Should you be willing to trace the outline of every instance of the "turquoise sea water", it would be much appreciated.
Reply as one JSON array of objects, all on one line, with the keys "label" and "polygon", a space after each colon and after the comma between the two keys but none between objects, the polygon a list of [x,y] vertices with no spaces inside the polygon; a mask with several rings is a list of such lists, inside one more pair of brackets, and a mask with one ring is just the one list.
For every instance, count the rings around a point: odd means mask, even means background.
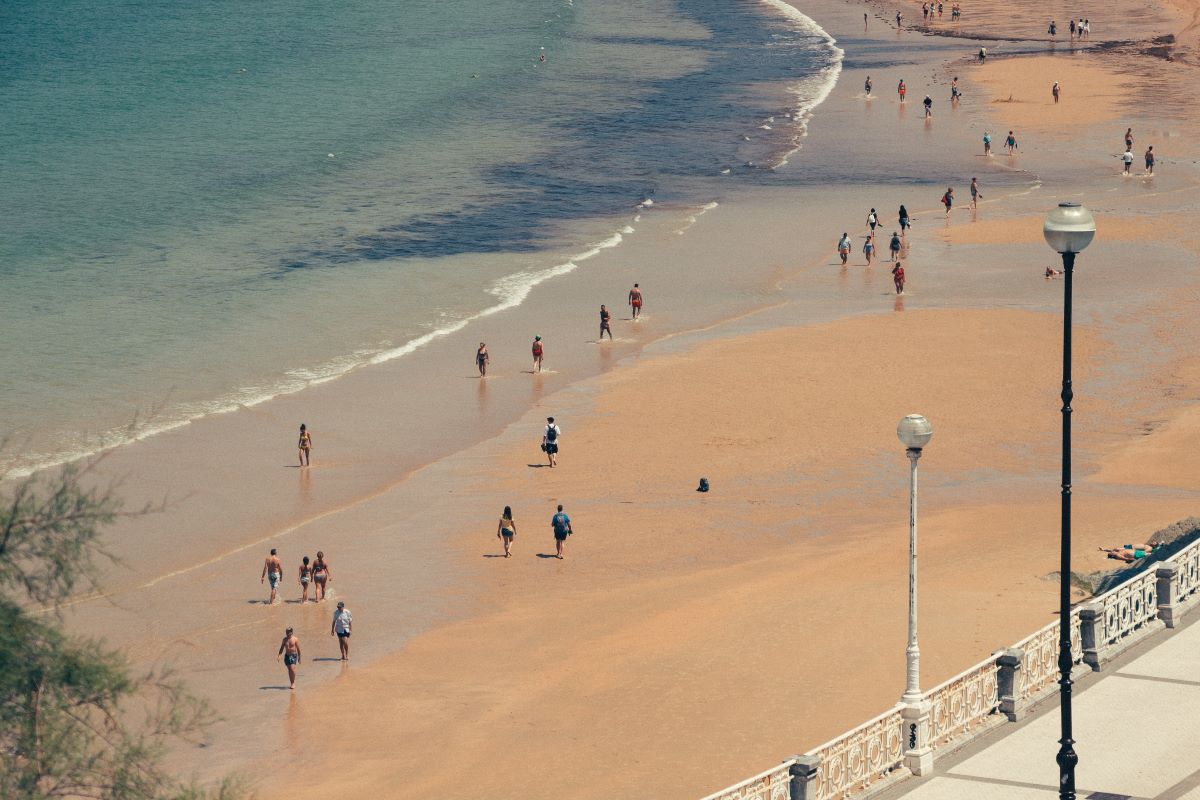
[{"label": "turquoise sea water", "polygon": [[[649,0],[362,1],[351,5],[279,0],[252,4],[212,1],[16,2],[0,6],[0,145],[5,171],[0,187],[0,305],[1,417],[6,435],[31,442],[31,452],[8,466],[29,467],[118,442],[135,411],[157,405],[160,428],[331,378],[362,364],[402,355],[430,334],[497,307],[520,303],[532,282],[553,277],[566,255],[620,242],[620,217],[643,199],[704,203],[722,182],[747,181],[795,145],[799,122],[789,115],[826,89],[836,51],[820,30],[765,3]],[[765,115],[788,112],[769,134],[758,128]]]}]

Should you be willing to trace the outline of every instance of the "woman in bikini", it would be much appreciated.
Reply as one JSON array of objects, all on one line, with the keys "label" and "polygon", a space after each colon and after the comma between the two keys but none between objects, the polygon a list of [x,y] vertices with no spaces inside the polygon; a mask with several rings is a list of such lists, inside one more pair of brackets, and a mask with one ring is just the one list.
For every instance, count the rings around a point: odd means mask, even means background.
[{"label": "woman in bikini", "polygon": [[307,431],[306,424],[301,424],[298,444],[299,452],[299,466],[311,466],[311,459],[312,439],[311,434]]},{"label": "woman in bikini", "polygon": [[312,576],[312,570],[309,557],[304,556],[299,567],[299,582],[302,588],[302,594],[301,603],[307,602],[310,581]]},{"label": "woman in bikini", "polygon": [[487,373],[487,367],[490,361],[490,357],[485,343],[481,342],[476,354],[476,363],[479,371],[480,377],[485,377]]},{"label": "woman in bikini", "polygon": [[313,573],[312,578],[315,585],[314,598],[315,602],[321,602],[325,598],[327,582],[332,581],[331,572],[328,564],[324,558],[323,551],[318,551],[315,559],[312,564]]},{"label": "woman in bikini", "polygon": [[504,557],[507,558],[511,556],[511,547],[515,533],[515,523],[513,519],[511,507],[506,506],[498,523],[497,536],[502,539],[504,551]]}]

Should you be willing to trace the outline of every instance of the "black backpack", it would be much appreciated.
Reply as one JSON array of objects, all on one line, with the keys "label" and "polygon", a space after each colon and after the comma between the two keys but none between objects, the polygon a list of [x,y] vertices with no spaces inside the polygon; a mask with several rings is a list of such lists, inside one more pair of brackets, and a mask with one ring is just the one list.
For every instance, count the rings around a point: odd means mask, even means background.
[{"label": "black backpack", "polygon": [[546,438],[548,442],[555,442],[557,438],[558,433],[558,429],[552,425],[547,426]]}]

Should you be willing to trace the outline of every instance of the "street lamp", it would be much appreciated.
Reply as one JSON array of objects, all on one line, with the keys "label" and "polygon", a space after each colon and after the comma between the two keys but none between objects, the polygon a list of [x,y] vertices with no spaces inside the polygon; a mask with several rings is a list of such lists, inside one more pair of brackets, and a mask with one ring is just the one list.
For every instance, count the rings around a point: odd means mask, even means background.
[{"label": "street lamp", "polygon": [[901,420],[897,428],[897,435],[906,448],[906,453],[910,461],[909,530],[909,583],[908,600],[909,612],[907,656],[907,678],[905,691],[901,699],[903,703],[913,705],[921,702],[923,698],[919,685],[919,649],[917,639],[917,464],[923,448],[932,437],[932,427],[924,417],[918,414],[910,414]]},{"label": "street lamp", "polygon": [[1064,303],[1062,407],[1063,426],[1062,445],[1061,524],[1059,680],[1061,736],[1057,762],[1059,766],[1059,800],[1075,800],[1075,769],[1079,759],[1073,747],[1071,710],[1072,682],[1071,676],[1072,664],[1070,635],[1071,491],[1071,403],[1073,396],[1071,375],[1072,289],[1075,255],[1088,246],[1094,237],[1096,228],[1092,213],[1080,204],[1064,202],[1048,213],[1044,225],[1044,237],[1050,247],[1061,254],[1065,278]]}]

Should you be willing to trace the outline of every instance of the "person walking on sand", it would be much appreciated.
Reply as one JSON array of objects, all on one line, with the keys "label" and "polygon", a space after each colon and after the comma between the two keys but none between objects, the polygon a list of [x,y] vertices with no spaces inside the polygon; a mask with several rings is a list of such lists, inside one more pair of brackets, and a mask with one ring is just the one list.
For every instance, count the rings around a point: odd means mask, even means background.
[{"label": "person walking on sand", "polygon": [[309,557],[305,555],[299,567],[299,583],[302,589],[302,596],[300,601],[302,604],[307,602],[310,582],[312,577],[312,570]]},{"label": "person walking on sand", "polygon": [[973,209],[977,208],[977,201],[983,195],[978,191],[977,179],[973,177],[970,184],[971,204],[971,208]]},{"label": "person walking on sand", "polygon": [[987,56],[987,52],[985,47],[980,47],[978,54],[978,59],[981,63],[985,63]]},{"label": "person walking on sand", "polygon": [[846,266],[847,264],[852,244],[847,232],[844,232],[842,237],[839,241],[837,247],[842,266]]},{"label": "person walking on sand", "polygon": [[870,97],[872,90],[872,81],[869,75],[867,75],[865,80],[864,85],[865,94]]},{"label": "person walking on sand", "polygon": [[932,117],[931,108],[933,102],[931,96],[927,94],[924,99],[923,103],[925,111],[925,118],[928,119]]},{"label": "person walking on sand", "polygon": [[544,350],[540,335],[535,335],[532,345],[533,368],[532,371],[539,374],[542,370]]},{"label": "person walking on sand", "polygon": [[1052,38],[1056,38],[1057,26],[1055,20],[1051,20],[1048,27],[1048,35]]},{"label": "person walking on sand", "polygon": [[260,584],[269,579],[270,583],[270,596],[267,604],[274,604],[278,585],[282,577],[282,564],[280,558],[278,557],[276,548],[272,548],[268,556],[265,558],[262,573],[260,577]]},{"label": "person walking on sand", "polygon": [[313,569],[314,597],[315,602],[322,602],[325,598],[327,585],[332,579],[331,571],[322,551],[318,551],[312,565]]},{"label": "person walking on sand", "polygon": [[289,680],[289,689],[295,689],[296,669],[301,660],[301,650],[298,638],[294,635],[292,627],[287,627],[277,655],[277,662],[281,657],[286,668]]},{"label": "person walking on sand", "polygon": [[911,223],[910,216],[904,204],[902,204],[899,209],[899,224],[901,236],[904,236],[907,229],[911,227]]},{"label": "person walking on sand", "polygon": [[1009,154],[1013,155],[1018,147],[1017,141],[1015,137],[1014,133],[1011,129],[1006,137],[1005,146]]},{"label": "person walking on sand", "polygon": [[567,537],[573,533],[571,520],[563,510],[563,506],[560,503],[557,507],[557,512],[552,518],[552,528],[554,536],[556,549],[556,558],[560,559],[564,559],[564,545]]},{"label": "person walking on sand", "polygon": [[898,262],[901,249],[901,240],[898,232],[893,232],[890,242],[891,261]]},{"label": "person walking on sand", "polygon": [[513,519],[511,507],[506,505],[499,520],[497,531],[497,537],[502,540],[505,559],[511,557],[511,548],[515,534],[515,523]]},{"label": "person walking on sand", "polygon": [[1069,26],[1070,38],[1074,39],[1076,31],[1076,24],[1074,18],[1072,17],[1069,22]]},{"label": "person walking on sand", "polygon": [[490,361],[490,355],[484,342],[480,342],[475,358],[480,377],[486,377],[488,365]]},{"label": "person walking on sand", "polygon": [[872,233],[875,231],[878,223],[878,217],[875,209],[872,208],[867,218],[867,223]]},{"label": "person walking on sand", "polygon": [[897,295],[904,293],[905,273],[901,263],[897,261],[891,272],[893,276],[895,289]]},{"label": "person walking on sand", "polygon": [[1144,155],[1145,163],[1145,167],[1148,174],[1153,175],[1154,171],[1155,157],[1153,151],[1153,146],[1149,146]]},{"label": "person walking on sand", "polygon": [[1061,89],[1059,81],[1055,81],[1052,86],[1052,95],[1054,104],[1058,104],[1060,100]]},{"label": "person walking on sand", "polygon": [[307,429],[306,424],[301,424],[300,428],[298,444],[299,454],[299,466],[303,467],[311,465],[311,452],[313,445],[311,434]]},{"label": "person walking on sand", "polygon": [[643,303],[643,297],[638,283],[635,283],[629,292],[627,301],[631,309],[631,315],[632,321],[638,321],[640,316],[641,310]]},{"label": "person walking on sand", "polygon": [[610,325],[611,319],[611,314],[606,308],[603,303],[600,307],[600,331],[599,340],[602,341],[607,331],[609,339],[611,342],[613,338]]},{"label": "person walking on sand", "polygon": [[953,188],[948,187],[941,200],[946,209],[945,214],[948,218],[952,210],[953,198]]},{"label": "person walking on sand", "polygon": [[1133,162],[1134,158],[1131,150],[1127,149],[1121,157],[1124,166],[1123,170],[1123,174],[1127,176],[1130,175],[1131,166]]},{"label": "person walking on sand", "polygon": [[875,250],[874,235],[872,233],[867,235],[863,247],[863,251],[866,261],[866,266],[871,266],[873,254]]},{"label": "person walking on sand", "polygon": [[352,631],[352,614],[345,606],[344,601],[339,601],[332,618],[330,635],[337,637],[342,661],[349,661],[349,642]]},{"label": "person walking on sand", "polygon": [[544,430],[542,440],[542,449],[547,454],[549,466],[555,468],[557,461],[557,455],[559,448],[558,441],[562,433],[560,428],[555,422],[554,417],[548,417],[546,427]]},{"label": "person walking on sand", "polygon": [[901,79],[898,84],[898,88],[897,90],[899,97],[899,102],[904,104],[907,90],[905,83],[903,79]]},{"label": "person walking on sand", "polygon": [[897,27],[899,30],[902,26],[902,22],[903,16],[901,12],[897,11],[895,18]]},{"label": "person walking on sand", "polygon": [[1131,127],[1126,130],[1124,137],[1125,147],[1126,150],[1132,150],[1134,139],[1132,135],[1132,131]]},{"label": "person walking on sand", "polygon": [[991,144],[992,138],[989,132],[985,131],[983,138],[984,151],[984,155],[989,157],[992,155],[991,150]]}]

